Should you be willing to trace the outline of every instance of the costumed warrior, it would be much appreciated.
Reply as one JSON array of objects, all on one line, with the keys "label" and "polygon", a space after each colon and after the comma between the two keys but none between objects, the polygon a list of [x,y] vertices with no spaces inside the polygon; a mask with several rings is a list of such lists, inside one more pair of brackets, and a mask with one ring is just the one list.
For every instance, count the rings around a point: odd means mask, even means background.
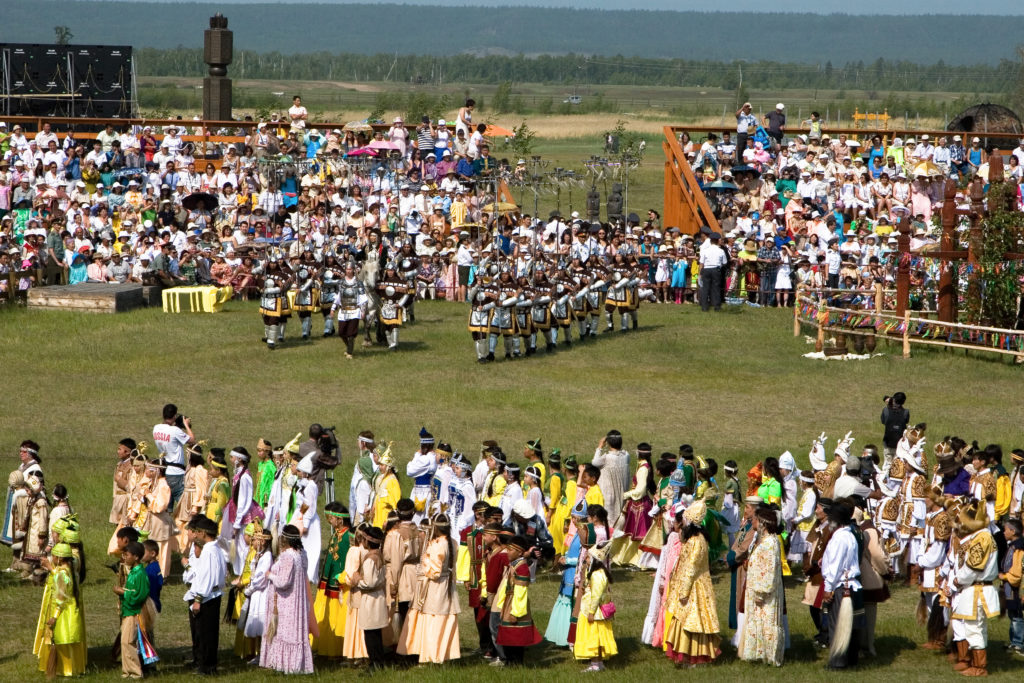
[{"label": "costumed warrior", "polygon": [[518,286],[512,276],[511,265],[503,262],[496,286],[498,291],[496,305],[491,316],[488,340],[488,358],[492,359],[496,350],[499,334],[503,339],[506,360],[512,359],[514,341],[517,337],[516,314],[516,306],[520,302]]},{"label": "costumed warrior", "polygon": [[403,241],[396,256],[398,270],[398,274],[406,280],[407,292],[411,293],[408,302],[406,312],[411,323],[415,321],[415,305],[416,277],[420,268],[420,259],[413,250],[413,246],[411,241]]},{"label": "costumed warrior", "polygon": [[530,318],[530,331],[527,355],[531,355],[536,352],[537,344],[537,335],[540,334],[546,345],[546,350],[550,352],[556,347],[551,340],[553,321],[551,306],[553,286],[548,281],[546,275],[541,269],[535,273],[535,280],[530,290],[531,306],[529,310]]},{"label": "costumed warrior", "polygon": [[337,313],[338,329],[338,334],[346,346],[345,358],[352,359],[354,351],[354,341],[358,334],[359,321],[363,318],[368,301],[365,286],[356,276],[355,264],[351,261],[346,264],[343,276],[339,284],[338,295],[331,310]]},{"label": "costumed warrior", "polygon": [[387,263],[383,277],[378,280],[376,288],[380,299],[379,320],[383,327],[389,350],[398,351],[399,329],[405,321],[407,308],[415,297],[415,289],[410,289],[410,282],[396,271],[396,263],[392,261]]},{"label": "costumed warrior", "polygon": [[260,312],[263,318],[265,328],[264,339],[269,349],[274,350],[276,343],[283,342],[287,321],[291,314],[291,310],[288,298],[288,291],[293,283],[292,277],[286,273],[278,257],[271,256],[264,279],[260,300]]},{"label": "costumed warrior", "polygon": [[323,338],[333,335],[335,330],[333,312],[334,304],[337,300],[340,284],[340,273],[337,268],[336,261],[333,255],[329,255],[325,262],[325,266],[319,275],[319,304],[321,313],[324,319],[323,332]]},{"label": "costumed warrior", "polygon": [[945,588],[946,596],[950,600],[953,641],[957,661],[952,669],[970,677],[987,676],[988,619],[999,616],[1000,608],[998,592],[993,584],[999,573],[997,545],[989,529],[990,521],[986,513],[986,500],[976,500],[961,509],[958,516],[959,542]]},{"label": "costumed warrior", "polygon": [[310,337],[312,330],[312,313],[320,309],[320,293],[318,276],[312,264],[303,261],[295,273],[295,281],[296,293],[292,308],[296,313],[301,321],[302,339],[307,341]]},{"label": "costumed warrior", "polygon": [[471,306],[468,328],[473,338],[479,364],[494,361],[493,349],[490,349],[488,337],[490,332],[492,316],[500,295],[498,287],[485,276],[481,276],[481,278],[471,289],[468,296]]},{"label": "costumed warrior", "polygon": [[948,615],[942,594],[943,572],[949,553],[949,546],[952,536],[952,525],[950,517],[946,510],[947,499],[939,487],[929,486],[926,492],[926,496],[928,508],[925,519],[922,545],[917,564],[921,570],[921,596],[918,611],[918,621],[926,625],[927,641],[920,646],[929,650],[945,652],[948,626]]},{"label": "costumed warrior", "polygon": [[565,345],[571,348],[571,326],[574,316],[571,302],[575,294],[575,282],[565,273],[564,269],[558,268],[552,283],[550,308],[553,319],[549,333],[549,350],[554,350],[557,344],[559,327],[563,331]]},{"label": "costumed warrior", "polygon": [[515,358],[532,355],[530,344],[531,340],[535,338],[535,333],[533,328],[531,312],[534,306],[535,292],[530,285],[528,278],[524,276],[517,279],[517,285],[519,289],[519,296],[514,309],[515,323],[518,335],[514,340],[513,349],[513,354]]},{"label": "costumed warrior", "polygon": [[610,274],[605,306],[606,316],[606,331],[612,331],[614,327],[614,313],[620,313],[620,331],[626,331],[629,327],[630,312],[633,296],[632,270],[627,263],[624,256],[616,254],[613,261],[610,265]]}]

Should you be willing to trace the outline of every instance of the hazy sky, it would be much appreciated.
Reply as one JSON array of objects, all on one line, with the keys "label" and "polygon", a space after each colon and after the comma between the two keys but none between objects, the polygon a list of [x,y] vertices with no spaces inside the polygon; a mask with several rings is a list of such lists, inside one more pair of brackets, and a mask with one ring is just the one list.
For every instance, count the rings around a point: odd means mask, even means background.
[{"label": "hazy sky", "polygon": [[[463,6],[523,6],[589,8],[594,9],[635,9],[689,11],[768,11],[858,14],[895,14],[904,15],[927,14],[959,14],[1024,15],[1024,3],[1007,2],[1003,0],[974,0],[968,3],[961,0],[860,0],[853,2],[846,0],[818,0],[813,3],[784,3],[783,7],[776,9],[763,0],[736,0],[712,6],[705,0],[412,0],[381,0],[384,4],[399,4]],[[318,0],[325,4],[369,4],[369,0]],[[260,2],[264,0],[218,0],[217,4],[229,4],[243,2]],[[278,2],[309,2],[312,0],[278,0]]]}]

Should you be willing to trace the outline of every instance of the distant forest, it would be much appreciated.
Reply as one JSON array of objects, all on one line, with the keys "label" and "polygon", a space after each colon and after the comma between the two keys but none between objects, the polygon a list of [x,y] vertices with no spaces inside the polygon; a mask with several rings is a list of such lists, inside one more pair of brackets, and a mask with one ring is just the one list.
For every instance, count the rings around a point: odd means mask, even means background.
[{"label": "distant forest", "polygon": [[[411,56],[381,54],[370,55],[318,53],[285,55],[277,52],[262,53],[237,50],[229,73],[234,79],[274,79],[394,82],[439,85],[462,83],[488,84],[519,83],[613,85],[641,85],[738,89],[779,90],[783,89],[862,90],[885,92],[964,92],[1011,93],[1016,87],[1022,72],[1021,63],[1002,59],[997,65],[951,66],[940,61],[933,65],[882,60],[851,62],[836,66],[829,62],[819,65],[772,62],[735,63],[618,57],[589,57],[577,55],[527,57]],[[203,76],[206,72],[201,49],[182,48],[163,50],[149,48],[135,51],[139,76]]]},{"label": "distant forest", "polygon": [[[239,4],[112,2],[85,0],[4,0],[2,15],[8,41],[53,43],[55,24],[69,27],[73,44],[129,44],[137,48],[199,48],[210,16],[220,10],[228,16],[236,49],[279,54],[326,53],[413,55],[625,55],[631,57],[716,62],[748,61],[813,65],[865,63],[869,75],[854,73],[853,78],[868,79],[875,59],[899,63],[963,65],[986,64],[996,68],[1003,60],[1015,60],[1015,48],[1024,35],[1024,16],[963,16],[941,15],[900,16],[644,11],[610,11],[528,7],[449,7],[388,4]],[[571,81],[575,74],[560,72],[556,61],[546,80]],[[673,80],[672,64],[666,74],[662,65],[649,69],[659,73],[643,77]],[[348,79],[371,72],[372,68],[335,73],[333,78]],[[633,68],[629,77],[642,77]],[[510,78],[507,74],[489,80]]]}]

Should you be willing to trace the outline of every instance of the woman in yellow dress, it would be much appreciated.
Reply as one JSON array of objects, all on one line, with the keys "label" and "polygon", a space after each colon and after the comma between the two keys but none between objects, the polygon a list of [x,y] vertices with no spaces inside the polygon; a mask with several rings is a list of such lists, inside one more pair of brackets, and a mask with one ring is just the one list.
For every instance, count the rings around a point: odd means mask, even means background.
[{"label": "woman in yellow dress", "polygon": [[81,608],[81,595],[79,583],[72,568],[72,548],[64,542],[53,545],[50,561],[44,560],[44,568],[48,563],[50,571],[46,583],[34,642],[33,653],[38,655],[40,672],[67,677],[83,674],[86,668],[87,652],[85,640],[84,617]]},{"label": "woman in yellow dress", "polygon": [[556,558],[564,554],[567,550],[566,539],[566,529],[575,496],[575,481],[571,482],[571,495],[562,469],[559,449],[553,449],[549,457],[548,463],[550,470],[548,481],[548,495],[549,499],[546,522],[552,537]]},{"label": "woman in yellow dress", "polygon": [[456,540],[451,537],[451,525],[447,514],[438,514],[433,518],[429,539],[426,544],[417,569],[418,576],[415,597],[404,622],[397,648],[398,655],[418,655],[418,663],[439,663],[461,658],[458,616],[460,609],[455,572],[455,563],[458,545]]},{"label": "woman in yellow dress", "polygon": [[394,462],[391,450],[392,443],[382,450],[379,446],[374,452],[374,458],[377,463],[379,472],[374,483],[374,505],[373,526],[384,530],[387,521],[388,513],[394,510],[401,496],[401,488],[394,471]]},{"label": "woman in yellow dress", "polygon": [[206,494],[206,505],[205,514],[207,518],[217,523],[219,531],[224,510],[231,497],[231,487],[227,475],[228,467],[225,456],[225,448],[211,448],[209,462],[210,482]]},{"label": "woman in yellow dress", "polygon": [[325,506],[324,512],[332,531],[321,568],[319,582],[313,606],[313,614],[318,624],[318,635],[311,636],[311,646],[315,655],[330,658],[337,658],[343,656],[343,641],[347,619],[347,591],[343,585],[346,579],[345,564],[352,536],[349,526],[349,510],[338,501],[332,501]]},{"label": "woman in yellow dress", "polygon": [[690,504],[683,514],[683,527],[681,531],[682,547],[666,591],[665,635],[662,648],[673,662],[693,666],[709,663],[720,655],[720,632],[714,591],[710,575],[707,533],[703,526],[707,509],[702,499]]},{"label": "woman in yellow dress", "polygon": [[507,482],[504,476],[504,471],[506,463],[506,457],[504,453],[499,450],[487,452],[487,463],[489,470],[484,483],[482,497],[485,502],[494,507],[498,507],[503,495]]},{"label": "woman in yellow dress", "polygon": [[584,592],[581,602],[573,653],[576,660],[589,660],[590,664],[583,672],[596,672],[605,670],[604,661],[618,653],[617,646],[614,635],[614,607],[608,587],[610,580],[606,564],[611,546],[610,542],[604,542],[589,551],[587,575]]}]

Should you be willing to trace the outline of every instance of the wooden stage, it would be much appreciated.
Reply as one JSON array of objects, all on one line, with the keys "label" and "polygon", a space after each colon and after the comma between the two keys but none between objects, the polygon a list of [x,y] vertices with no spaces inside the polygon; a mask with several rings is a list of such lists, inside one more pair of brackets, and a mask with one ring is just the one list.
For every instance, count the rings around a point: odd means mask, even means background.
[{"label": "wooden stage", "polygon": [[35,287],[28,290],[27,305],[29,309],[56,310],[95,313],[119,313],[142,307],[149,303],[148,290],[155,289],[135,283],[116,284],[104,283],[82,283],[74,285]]}]

